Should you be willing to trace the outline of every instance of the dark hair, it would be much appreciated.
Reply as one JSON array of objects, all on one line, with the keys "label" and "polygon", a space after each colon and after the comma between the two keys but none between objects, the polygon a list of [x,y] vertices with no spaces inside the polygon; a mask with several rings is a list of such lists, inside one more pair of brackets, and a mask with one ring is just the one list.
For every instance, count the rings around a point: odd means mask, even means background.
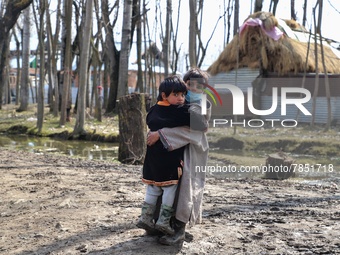
[{"label": "dark hair", "polygon": [[188,80],[195,80],[200,84],[208,84],[208,80],[209,76],[207,72],[204,71],[199,68],[195,67],[196,68],[192,68],[184,75],[183,80],[186,84]]},{"label": "dark hair", "polygon": [[162,81],[159,87],[159,93],[157,99],[158,101],[162,101],[162,93],[164,92],[167,97],[173,92],[175,93],[182,92],[185,94],[186,94],[187,90],[187,88],[183,80],[179,77],[175,75],[166,78]]}]

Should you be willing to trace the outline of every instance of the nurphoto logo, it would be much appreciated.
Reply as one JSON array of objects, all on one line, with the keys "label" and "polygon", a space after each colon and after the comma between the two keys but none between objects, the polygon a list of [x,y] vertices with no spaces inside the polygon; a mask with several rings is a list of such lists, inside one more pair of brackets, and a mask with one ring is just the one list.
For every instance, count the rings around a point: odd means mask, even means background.
[{"label": "nurphoto logo", "polygon": [[[207,93],[202,96],[202,114],[206,114],[207,97],[206,94],[208,94],[216,106],[216,97],[222,107],[222,100],[220,95],[217,91],[225,93],[230,93],[232,100],[232,116],[245,116],[245,106],[247,106],[249,112],[255,116],[260,116],[256,119],[250,119],[246,120],[245,118],[241,121],[236,121],[232,119],[213,119],[213,127],[216,127],[224,125],[228,125],[232,126],[237,125],[252,127],[262,127],[265,122],[271,123],[273,128],[275,123],[279,123],[284,127],[296,127],[299,122],[295,119],[269,118],[276,110],[280,110],[280,117],[286,117],[288,104],[289,105],[295,106],[303,115],[308,116],[312,115],[304,104],[308,103],[311,99],[311,94],[309,90],[301,87],[272,87],[271,103],[271,107],[267,109],[256,109],[253,100],[253,87],[248,87],[246,97],[245,94],[238,86],[230,84],[215,84],[215,86],[205,85],[204,86],[212,91],[214,95],[207,89],[202,90]],[[289,95],[296,95],[293,97],[289,97]],[[268,115],[268,118],[264,117]]]},{"label": "nurphoto logo", "polygon": [[[209,95],[211,99],[214,103],[216,105],[217,105],[216,98],[221,106],[222,106],[222,100],[219,94],[215,89],[215,88],[211,86],[208,84],[203,84],[204,87],[203,90],[206,94],[204,94],[202,95],[201,108],[201,113],[202,115],[206,115],[207,95]],[[210,90],[213,92],[212,94],[210,91]]]}]

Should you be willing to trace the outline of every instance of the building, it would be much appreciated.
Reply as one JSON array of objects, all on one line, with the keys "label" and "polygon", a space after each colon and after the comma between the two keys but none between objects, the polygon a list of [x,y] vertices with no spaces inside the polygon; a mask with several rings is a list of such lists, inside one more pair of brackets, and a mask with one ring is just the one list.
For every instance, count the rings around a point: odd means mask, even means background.
[{"label": "building", "polygon": [[[322,40],[324,59],[322,59],[320,37],[317,35],[317,44],[314,43],[314,36],[310,35],[304,28],[295,21],[278,19],[270,13],[260,12],[249,16],[241,27],[239,32],[225,48],[216,61],[206,70],[212,75],[209,81],[210,85],[227,84],[233,84],[242,90],[246,98],[251,97],[255,108],[261,110],[270,109],[273,103],[273,89],[277,88],[279,92],[277,108],[273,113],[263,116],[259,116],[251,112],[245,99],[245,113],[243,117],[248,118],[258,117],[262,118],[289,119],[299,118],[299,122],[310,122],[312,116],[301,116],[299,109],[293,105],[287,106],[287,113],[283,117],[281,113],[281,96],[280,92],[282,87],[289,87],[304,88],[311,92],[311,96],[315,95],[315,123],[326,123],[328,110],[328,106],[326,93],[325,72],[329,79],[331,112],[333,121],[340,118],[340,51],[329,44],[330,40]],[[225,89],[221,86],[215,86],[223,101],[223,106],[214,105],[212,109],[213,116],[226,118],[233,115],[233,97],[229,90]],[[313,113],[313,99],[303,105]],[[317,67],[320,73],[318,90],[316,88],[316,73]],[[291,93],[291,98],[301,98],[301,93]],[[248,95],[248,88],[252,88],[252,95]],[[323,60],[325,64],[325,70],[323,66]]]}]

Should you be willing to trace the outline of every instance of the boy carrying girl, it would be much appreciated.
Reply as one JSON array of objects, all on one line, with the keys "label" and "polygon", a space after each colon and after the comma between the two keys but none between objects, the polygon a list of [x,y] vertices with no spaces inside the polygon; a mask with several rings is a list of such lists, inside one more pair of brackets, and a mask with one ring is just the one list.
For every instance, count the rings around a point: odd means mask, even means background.
[{"label": "boy carrying girl", "polygon": [[[173,207],[177,188],[183,169],[184,147],[169,152],[159,139],[153,146],[148,145],[143,168],[143,176],[142,181],[147,185],[144,203],[143,203],[141,216],[137,224],[138,227],[150,231],[157,229],[165,234],[172,235],[175,233],[170,224],[170,219],[173,215],[174,210]],[[203,115],[189,111],[190,105],[185,104],[185,97],[187,93],[187,88],[182,79],[176,76],[172,76],[165,79],[160,85],[156,104],[150,108],[146,120],[150,131],[156,131],[163,128],[170,128],[182,126],[190,126],[190,122],[196,124],[190,128],[197,130],[204,131],[208,129],[208,124]],[[155,224],[153,220],[156,209],[157,199],[162,195],[162,200],[161,207],[158,219]]]}]

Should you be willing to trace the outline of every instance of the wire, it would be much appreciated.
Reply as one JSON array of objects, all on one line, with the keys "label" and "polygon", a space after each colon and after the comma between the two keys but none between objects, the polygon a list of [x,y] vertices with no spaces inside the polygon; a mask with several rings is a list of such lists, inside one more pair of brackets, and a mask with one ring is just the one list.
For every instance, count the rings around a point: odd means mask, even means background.
[{"label": "wire", "polygon": [[340,14],[340,11],[334,7],[330,1],[331,0],[328,0],[328,2],[333,9]]}]

